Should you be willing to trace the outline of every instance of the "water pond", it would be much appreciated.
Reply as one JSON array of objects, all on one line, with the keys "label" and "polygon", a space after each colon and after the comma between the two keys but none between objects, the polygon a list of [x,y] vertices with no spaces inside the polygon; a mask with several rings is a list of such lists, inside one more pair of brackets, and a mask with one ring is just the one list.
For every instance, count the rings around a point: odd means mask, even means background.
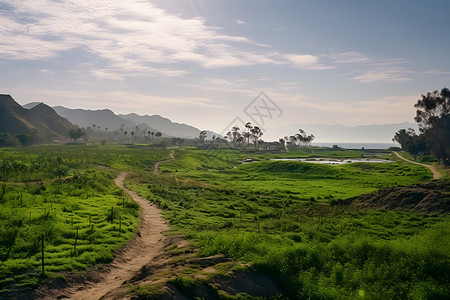
[{"label": "water pond", "polygon": [[320,158],[287,158],[283,159],[269,159],[272,161],[296,161],[314,163],[324,164],[337,165],[362,162],[365,163],[391,163],[395,161],[393,161],[381,159],[372,158],[342,159]]}]

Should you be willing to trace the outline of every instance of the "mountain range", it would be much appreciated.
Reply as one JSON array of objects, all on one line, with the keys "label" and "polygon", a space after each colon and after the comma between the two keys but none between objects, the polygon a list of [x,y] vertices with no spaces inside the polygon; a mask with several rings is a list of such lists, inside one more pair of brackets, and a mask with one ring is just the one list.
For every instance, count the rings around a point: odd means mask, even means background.
[{"label": "mountain range", "polygon": [[[131,131],[137,127],[141,130],[155,132],[161,132],[163,137],[197,138],[201,130],[192,126],[185,124],[173,122],[170,120],[159,115],[146,116],[141,116],[134,113],[123,115],[124,114],[116,115],[110,109],[96,110],[72,109],[61,106],[52,107],[58,114],[71,122],[83,128],[93,127],[93,125],[100,126],[102,130],[115,131],[121,128],[124,130]],[[31,107],[35,104],[34,103],[30,103],[24,106]],[[216,133],[208,132],[208,136],[211,137]]]},{"label": "mountain range", "polygon": [[[117,115],[109,109],[93,110],[67,108],[62,106],[55,106],[51,108],[44,104],[39,102],[32,102],[21,106],[13,100],[16,108],[21,110],[31,116],[32,112],[36,112],[39,107],[46,106],[63,118],[65,122],[74,124],[82,128],[91,128],[109,131],[110,132],[117,131],[121,129],[129,132],[134,130],[155,132],[161,132],[163,137],[197,138],[201,130],[192,126],[185,124],[173,122],[170,120],[159,115],[150,115],[141,116],[134,113],[123,115]],[[212,138],[213,135],[220,136],[211,131],[207,131],[207,138]],[[0,128],[0,132],[11,132],[11,128]],[[13,126],[16,131],[23,132],[22,127],[18,126]]]},{"label": "mountain range", "polygon": [[[13,134],[26,134],[33,135],[37,141],[49,141],[53,139],[67,139],[67,132],[71,129],[76,127],[87,128],[95,126],[110,132],[121,130],[131,131],[136,130],[148,132],[161,132],[163,137],[197,138],[201,130],[186,124],[173,122],[159,115],[139,115],[134,113],[118,115],[108,109],[96,110],[72,109],[61,106],[50,107],[41,102],[34,102],[21,106],[9,95],[0,95],[0,132],[7,132]],[[294,124],[283,126],[265,128],[267,140],[277,140],[282,137],[296,134],[300,128],[316,136],[315,142],[335,142],[356,143],[360,142],[389,143],[395,132],[401,129],[412,128],[417,130],[417,123],[405,123],[353,126],[335,125],[300,125]],[[211,131],[207,131],[207,139],[211,139],[213,135],[220,136]]]}]

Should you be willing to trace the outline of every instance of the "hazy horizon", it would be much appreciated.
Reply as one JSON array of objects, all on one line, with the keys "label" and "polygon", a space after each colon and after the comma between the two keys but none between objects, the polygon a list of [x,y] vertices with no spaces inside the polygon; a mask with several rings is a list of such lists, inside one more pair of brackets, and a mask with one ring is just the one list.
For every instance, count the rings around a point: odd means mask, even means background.
[{"label": "hazy horizon", "polygon": [[[449,1],[382,1],[370,2],[348,1],[228,1],[218,2],[169,0],[113,2],[109,1],[4,1],[0,3],[1,34],[0,51],[0,93],[9,94],[21,105],[36,101],[53,106],[88,109],[109,109],[118,114],[160,115],[173,121],[221,133],[237,118],[265,128],[289,128],[298,124],[338,124],[350,126],[412,122],[415,114],[414,106],[421,94],[448,86],[450,76],[447,50],[450,42],[445,38],[450,22],[446,15],[450,7]],[[433,21],[422,22],[425,11],[433,11]],[[266,94],[264,99],[257,98],[262,91]]]}]

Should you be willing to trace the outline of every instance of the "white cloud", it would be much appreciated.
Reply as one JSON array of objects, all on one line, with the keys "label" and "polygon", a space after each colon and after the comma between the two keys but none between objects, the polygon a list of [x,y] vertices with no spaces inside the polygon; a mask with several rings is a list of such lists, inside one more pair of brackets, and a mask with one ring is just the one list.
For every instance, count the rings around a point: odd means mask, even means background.
[{"label": "white cloud", "polygon": [[[140,110],[144,107],[149,106],[153,109],[161,108],[162,107],[166,108],[171,105],[177,106],[179,109],[186,108],[197,107],[219,109],[224,109],[229,108],[228,106],[220,105],[210,98],[204,97],[170,97],[150,96],[146,94],[118,90],[107,92],[104,97],[115,103],[115,107],[122,107],[132,111]],[[122,99],[133,99],[133,103],[125,102]]]},{"label": "white cloud", "polygon": [[370,69],[362,72],[362,74],[353,77],[350,79],[360,82],[364,83],[383,82],[400,82],[412,80],[406,75],[411,72],[405,70],[402,68],[377,68],[375,69]]},{"label": "white cloud", "polygon": [[246,22],[241,20],[237,19],[235,22],[240,25],[242,25],[246,24]]},{"label": "white cloud", "polygon": [[[304,70],[322,70],[334,67],[319,62],[319,56],[308,54],[287,54],[265,51],[271,45],[261,44],[242,36],[228,35],[223,33],[223,29],[207,25],[203,18],[187,18],[169,13],[148,2],[135,0],[125,1],[107,1],[93,0],[89,1],[67,0],[57,1],[43,0],[10,1],[11,11],[0,11],[0,60],[31,60],[54,59],[66,51],[74,50],[83,51],[90,61],[95,57],[100,58],[89,73],[99,78],[119,80],[132,76],[181,76],[187,73],[186,63],[198,65],[204,68],[217,68],[266,64],[291,64]],[[361,60],[363,56],[355,52],[350,52],[335,56],[337,60]],[[235,20],[239,24],[246,24],[241,20]]]},{"label": "white cloud", "polygon": [[282,55],[288,62],[299,68],[307,70],[318,70],[331,69],[334,67],[330,66],[329,66],[319,63],[319,57],[317,56],[306,54],[286,54]]},{"label": "white cloud", "polygon": [[328,56],[331,58],[331,59],[338,63],[357,63],[366,62],[370,60],[370,59],[363,54],[359,52],[355,51],[349,51],[351,52],[338,53],[334,53]]},{"label": "white cloud", "polygon": [[[176,15],[172,15],[148,2],[138,1],[85,1],[69,0],[56,2],[48,0],[25,0],[11,2],[12,12],[0,12],[0,55],[3,60],[34,60],[55,58],[63,51],[75,49],[82,49],[108,61],[108,70],[93,70],[91,74],[107,76],[105,78],[118,79],[131,74],[157,74],[163,76],[172,76],[182,74],[177,70],[171,70],[166,66],[181,63],[195,63],[207,68],[238,66],[273,62],[264,54],[243,50],[235,44],[243,43],[249,46],[263,47],[267,46],[255,43],[245,37],[222,34],[222,29],[205,25],[205,20],[198,18],[184,18]],[[161,72],[156,70],[154,63],[166,65]]]}]

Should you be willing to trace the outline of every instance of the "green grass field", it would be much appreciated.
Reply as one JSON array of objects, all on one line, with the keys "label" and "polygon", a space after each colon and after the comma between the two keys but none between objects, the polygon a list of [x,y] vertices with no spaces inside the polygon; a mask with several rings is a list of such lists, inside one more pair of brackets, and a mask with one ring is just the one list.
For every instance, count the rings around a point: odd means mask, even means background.
[{"label": "green grass field", "polygon": [[[431,180],[431,174],[425,168],[400,162],[384,164],[360,163],[341,165],[323,165],[303,162],[281,161],[268,161],[269,158],[298,157],[298,153],[276,154],[251,154],[230,150],[223,152],[206,152],[193,149],[184,149],[176,152],[176,160],[162,165],[162,176],[152,176],[142,173],[128,182],[131,187],[164,209],[164,216],[170,220],[170,224],[195,242],[203,255],[225,254],[232,259],[251,263],[258,270],[275,275],[288,296],[297,299],[347,299],[351,298],[372,299],[444,299],[449,295],[450,243],[445,237],[450,233],[450,219],[448,215],[433,215],[407,211],[364,210],[353,207],[330,205],[334,201],[374,191],[384,187],[413,184]],[[340,151],[339,158],[355,157],[355,152]],[[249,157],[263,160],[241,165],[241,160]],[[304,152],[303,157],[317,157]],[[322,157],[332,157],[332,153],[328,152]]]},{"label": "green grass field", "polygon": [[[117,249],[134,235],[139,209],[113,182],[118,170],[131,172],[125,184],[159,206],[172,227],[193,241],[202,256],[224,253],[230,260],[248,263],[256,270],[273,275],[288,298],[301,299],[447,299],[450,295],[450,218],[448,214],[439,215],[403,210],[362,209],[355,206],[335,205],[340,200],[392,186],[405,186],[431,180],[431,174],[426,168],[397,161],[387,152],[383,157],[394,162],[385,164],[367,163],[328,165],[291,161],[269,161],[273,158],[310,158],[317,157],[343,159],[361,157],[364,151],[333,150],[322,148],[300,149],[283,153],[267,153],[232,150],[200,150],[192,147],[175,149],[175,160],[161,164],[159,176],[152,173],[153,163],[170,158],[170,150],[136,146],[41,146],[0,150],[1,173],[0,192],[0,296],[11,289],[36,286],[45,277],[61,277],[68,272],[86,269],[94,264],[110,261]],[[44,235],[45,276],[40,276],[42,235]],[[196,284],[194,269],[181,277],[191,285]],[[259,161],[246,164],[240,162],[249,158]],[[235,298],[222,295],[225,300]],[[244,295],[238,299],[252,299]]]},{"label": "green grass field", "polygon": [[[1,176],[0,191],[0,296],[14,288],[35,287],[43,278],[59,276],[63,281],[62,272],[84,270],[97,263],[106,263],[113,259],[115,250],[132,238],[137,227],[137,218],[139,214],[139,206],[114,183],[116,172],[109,167],[122,170],[145,169],[150,170],[155,162],[168,157],[169,151],[144,148],[80,146],[38,146],[24,148],[0,149]],[[41,275],[42,237],[44,237],[44,261],[45,273]]]}]

